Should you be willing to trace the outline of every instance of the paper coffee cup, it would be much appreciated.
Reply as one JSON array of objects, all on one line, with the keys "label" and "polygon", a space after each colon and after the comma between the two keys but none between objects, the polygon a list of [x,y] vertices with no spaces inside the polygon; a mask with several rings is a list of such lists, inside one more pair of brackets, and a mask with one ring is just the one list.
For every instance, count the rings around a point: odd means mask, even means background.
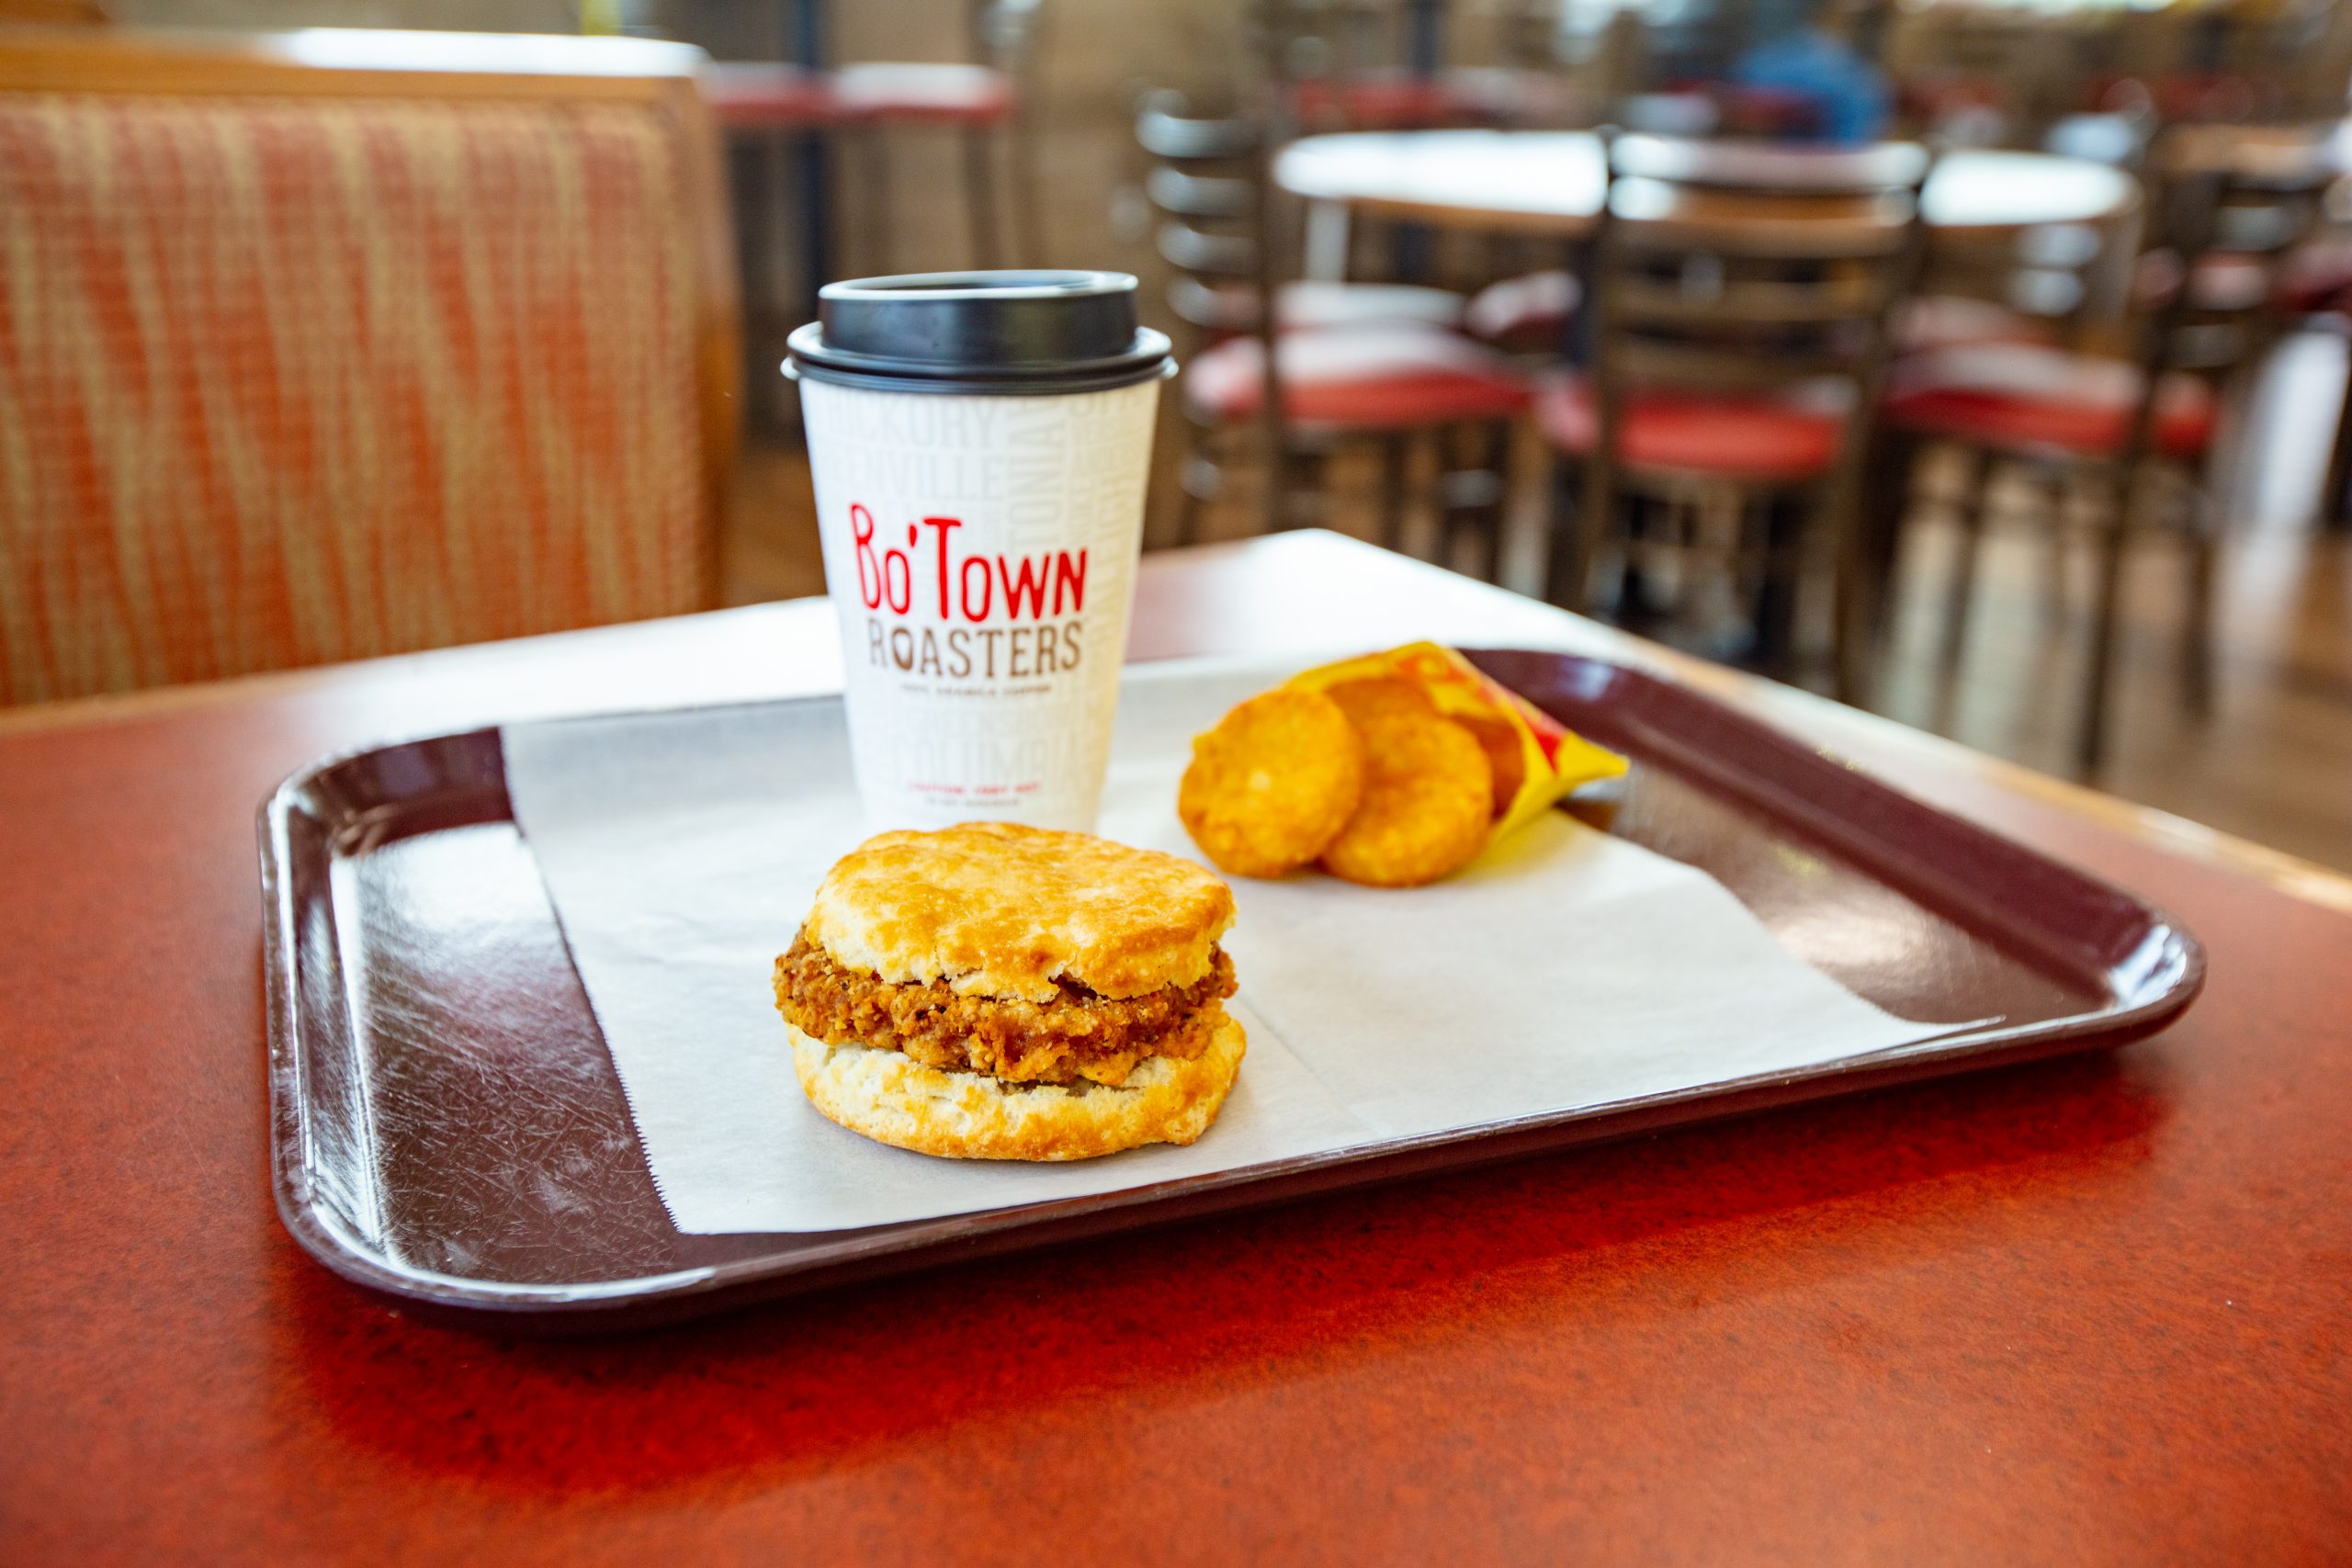
[{"label": "paper coffee cup", "polygon": [[800,383],[828,587],[840,616],[854,767],[872,826],[924,828],[989,819],[1086,830],[1094,825],[1108,752],[1141,536],[1159,385],[1170,367],[1167,338],[1136,325],[1134,277],[1080,271],[914,275],[830,285],[820,291],[820,320],[792,333],[786,368]]}]

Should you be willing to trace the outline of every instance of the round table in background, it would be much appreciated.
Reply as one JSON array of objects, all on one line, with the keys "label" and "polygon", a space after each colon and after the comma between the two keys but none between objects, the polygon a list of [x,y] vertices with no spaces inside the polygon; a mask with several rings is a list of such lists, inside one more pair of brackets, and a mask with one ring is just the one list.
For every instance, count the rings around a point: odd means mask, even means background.
[{"label": "round table in background", "polygon": [[[1447,130],[1314,135],[1291,143],[1275,159],[1272,177],[1282,188],[1322,208],[1481,232],[1577,238],[1590,231],[1601,199],[1603,174],[1599,139],[1587,132]],[[1958,151],[1943,156],[1924,193],[1928,220],[1941,234],[1986,237],[2049,224],[2100,222],[2121,217],[2137,207],[2137,182],[2127,173],[2089,160],[2017,152]],[[1678,178],[1718,177],[1724,184],[1801,184],[1818,192],[1846,171],[1859,183],[1871,182],[1885,158],[1903,152],[1896,143],[1842,152],[1793,151],[1750,143],[1657,143],[1651,151],[1687,160]],[[1329,265],[1332,224],[1309,225],[1309,276],[1338,276]]]}]

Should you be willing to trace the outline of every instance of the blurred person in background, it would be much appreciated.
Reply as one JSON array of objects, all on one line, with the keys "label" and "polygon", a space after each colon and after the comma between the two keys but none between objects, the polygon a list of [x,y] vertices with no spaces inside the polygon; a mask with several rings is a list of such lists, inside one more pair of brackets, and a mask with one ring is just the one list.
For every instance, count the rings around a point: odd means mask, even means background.
[{"label": "blurred person in background", "polygon": [[1874,62],[1875,51],[1859,46],[1858,36],[1875,15],[1875,7],[1835,4],[1817,6],[1811,0],[1757,0],[1752,44],[1732,66],[1731,80],[1739,88],[1786,95],[1805,100],[1812,107],[1815,137],[1838,145],[1871,141],[1884,132],[1893,98],[1886,79]]}]

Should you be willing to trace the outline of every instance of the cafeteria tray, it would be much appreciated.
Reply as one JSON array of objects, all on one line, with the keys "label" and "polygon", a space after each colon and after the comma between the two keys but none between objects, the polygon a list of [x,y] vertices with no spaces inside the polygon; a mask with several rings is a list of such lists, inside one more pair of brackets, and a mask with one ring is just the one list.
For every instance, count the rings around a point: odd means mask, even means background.
[{"label": "cafeteria tray", "polygon": [[621,1089],[528,845],[514,821],[495,728],[393,744],[322,761],[288,779],[261,808],[273,1184],[280,1214],[298,1242],[339,1276],[417,1308],[512,1330],[595,1331],[681,1318],[765,1298],[1491,1161],[1918,1078],[2131,1042],[2162,1028],[2188,1007],[2202,982],[2203,955],[2190,935],[2138,898],[1905,795],[1690,689],[1627,667],[1559,653],[1474,651],[1481,668],[1581,734],[1628,755],[1634,764],[1615,799],[1574,807],[1617,835],[1709,872],[1799,956],[1883,1009],[1915,1021],[1993,1022],[1885,1053],[1600,1106],[1385,1141],[1105,1194],[845,1232],[688,1235],[673,1229],[650,1180]]}]

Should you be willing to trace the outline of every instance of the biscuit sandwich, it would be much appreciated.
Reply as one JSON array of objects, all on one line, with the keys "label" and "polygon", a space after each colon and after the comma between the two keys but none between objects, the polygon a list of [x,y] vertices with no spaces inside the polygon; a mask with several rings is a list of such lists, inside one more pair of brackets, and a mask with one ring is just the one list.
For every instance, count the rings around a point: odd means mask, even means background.
[{"label": "biscuit sandwich", "polygon": [[1235,915],[1231,892],[1216,875],[1188,861],[1080,834],[989,822],[927,832],[892,831],[870,839],[828,872],[795,942],[775,966],[775,989],[805,1094],[819,1111],[847,1129],[898,1147],[950,1157],[1044,1160],[1082,1159],[1153,1143],[1191,1144],[1213,1122],[1237,1077],[1247,1040],[1222,1003],[1235,990],[1231,962],[1218,944]]}]

